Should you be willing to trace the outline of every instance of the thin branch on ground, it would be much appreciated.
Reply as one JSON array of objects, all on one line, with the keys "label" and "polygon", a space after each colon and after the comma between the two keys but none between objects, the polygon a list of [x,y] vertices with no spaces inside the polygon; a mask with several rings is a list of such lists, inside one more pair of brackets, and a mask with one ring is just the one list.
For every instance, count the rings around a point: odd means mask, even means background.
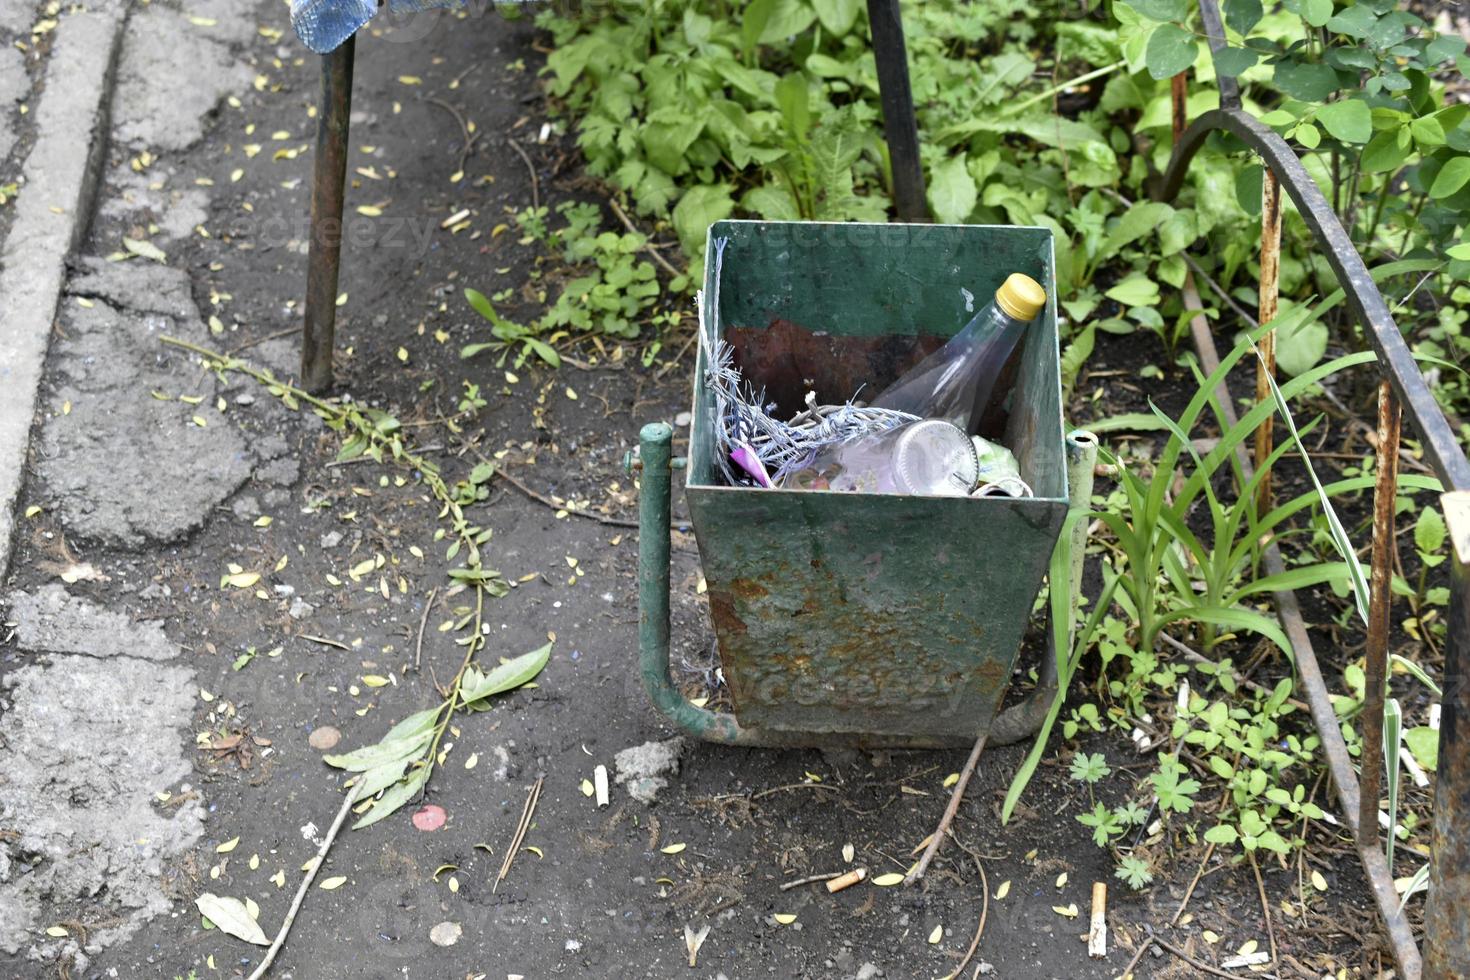
[{"label": "thin branch on ground", "polygon": [[308,891],[324,861],[357,797],[357,783],[347,793],[324,840],[318,849],[316,857],[300,884],[281,927],[261,963],[247,980],[259,980],[264,977],[284,943]]},{"label": "thin branch on ground", "polygon": [[244,342],[228,351],[228,355],[232,356],[259,344],[290,336],[301,332],[302,326],[296,326],[261,336]]},{"label": "thin branch on ground", "polygon": [[506,141],[511,147],[523,160],[530,176],[532,193],[533,208],[539,208],[539,179],[536,173],[534,165],[524,148],[514,139],[507,137]]},{"label": "thin branch on ground", "polygon": [[472,151],[479,134],[472,134],[468,123],[462,113],[447,101],[433,97],[428,97],[424,101],[442,108],[451,114],[459,125],[462,136],[462,146],[457,164],[456,171],[462,174],[469,155]]},{"label": "thin branch on ground", "polygon": [[804,885],[828,881],[840,877],[848,872],[832,872],[811,875],[783,883],[779,887],[779,891],[787,891]]},{"label": "thin branch on ground", "polygon": [[503,479],[529,498],[556,511],[595,521],[610,526],[636,528],[640,526],[637,521],[610,517],[557,503],[534,490],[512,474],[507,469],[484,456],[478,449],[473,449],[475,455],[480,461],[495,466],[494,477]]},{"label": "thin branch on ground", "polygon": [[1153,945],[1152,938],[1147,938],[1141,943],[1131,959],[1120,975],[1121,980],[1129,980],[1133,971],[1143,956]]},{"label": "thin branch on ground", "polygon": [[[1157,935],[1150,926],[1144,925],[1149,937],[1148,942],[1156,944],[1162,949],[1172,954],[1194,968],[1207,974],[1225,978],[1229,980],[1240,980],[1240,976],[1212,966],[1197,959],[1176,945]],[[1276,974],[1258,974],[1265,980],[1277,980]]]},{"label": "thin branch on ground", "polygon": [[988,729],[978,737],[953,789],[950,800],[920,860],[906,876],[903,882],[905,886],[911,885],[923,877],[939,848],[955,816],[969,781],[974,772],[984,748],[989,734]]},{"label": "thin branch on ground", "polygon": [[1216,847],[1215,842],[1210,842],[1204,855],[1188,887],[1182,900],[1170,922],[1171,925],[1177,925],[1185,910],[1195,890]]},{"label": "thin branch on ground", "polygon": [[[645,242],[644,248],[659,265],[673,277],[677,277],[682,274],[652,247],[651,242],[645,235]],[[642,235],[615,198],[609,198],[608,201],[615,214],[630,233],[638,235]]]},{"label": "thin branch on ground", "polygon": [[[1159,637],[1194,663],[1212,666],[1218,666],[1217,662],[1209,659],[1161,630]],[[1231,675],[1236,684],[1270,697],[1274,694],[1273,690],[1251,680],[1232,670]],[[1305,712],[1310,710],[1306,704],[1295,698],[1287,698],[1285,703]]]},{"label": "thin branch on ground", "polygon": [[530,790],[514,835],[492,888],[492,895],[498,887],[499,883],[505,879],[511,869],[514,859],[520,848],[530,824],[543,786],[544,777],[538,777]]},{"label": "thin branch on ground", "polygon": [[436,587],[430,592],[425,604],[424,610],[418,630],[415,648],[414,668],[416,672],[420,669],[422,654],[424,634],[428,617],[438,592],[438,588]]},{"label": "thin branch on ground", "polygon": [[1253,870],[1257,886],[1271,951],[1273,971],[1279,971],[1280,965],[1278,950],[1274,927],[1262,876],[1253,850],[1246,849],[1246,852]]},{"label": "thin branch on ground", "polygon": [[681,363],[684,356],[697,340],[699,336],[699,330],[696,328],[682,346],[671,361],[666,364],[655,376],[658,381]]},{"label": "thin branch on ground", "polygon": [[[950,830],[950,835],[955,841],[956,845],[972,857],[980,876],[982,885],[982,907],[975,934],[963,958],[953,971],[942,980],[954,980],[966,968],[976,953],[984,932],[988,916],[989,895],[988,878],[979,854],[964,843]],[[981,972],[977,965],[976,976]]]}]

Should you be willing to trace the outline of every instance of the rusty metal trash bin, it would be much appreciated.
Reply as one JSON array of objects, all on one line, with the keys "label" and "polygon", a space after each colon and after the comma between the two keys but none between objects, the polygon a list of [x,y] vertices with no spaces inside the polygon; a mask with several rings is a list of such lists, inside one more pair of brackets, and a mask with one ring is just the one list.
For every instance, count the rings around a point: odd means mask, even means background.
[{"label": "rusty metal trash bin", "polygon": [[[685,489],[706,580],[711,617],[734,714],[694,707],[673,686],[668,672],[669,473],[671,429],[657,422],[641,432],[640,633],[642,681],[656,705],[676,726],[697,737],[729,743],[775,745],[941,746],[967,744],[994,722],[1007,688],[1033,606],[1069,507],[1068,453],[1063,431],[1055,294],[1012,355],[979,432],[1012,448],[1035,497],[961,498],[753,489],[723,485],[713,454],[711,398],[701,381],[709,351],[700,342]],[[1011,272],[1023,272],[1052,288],[1053,238],[1048,228],[722,221],[710,227],[710,240],[727,239],[717,285],[713,246],[708,248],[701,320],[733,347],[741,373],[790,414],[813,389],[821,403],[842,403],[860,389],[874,394],[958,330]]]}]

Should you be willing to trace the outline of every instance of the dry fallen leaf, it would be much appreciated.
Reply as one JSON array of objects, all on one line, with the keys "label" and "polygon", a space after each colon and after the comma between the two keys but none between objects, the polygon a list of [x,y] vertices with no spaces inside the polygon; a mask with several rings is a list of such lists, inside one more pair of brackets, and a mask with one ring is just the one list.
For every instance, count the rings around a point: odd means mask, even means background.
[{"label": "dry fallen leaf", "polygon": [[246,906],[239,899],[217,896],[207,892],[196,897],[195,903],[200,913],[224,933],[252,944],[267,946],[271,943],[259,925],[250,914]]}]

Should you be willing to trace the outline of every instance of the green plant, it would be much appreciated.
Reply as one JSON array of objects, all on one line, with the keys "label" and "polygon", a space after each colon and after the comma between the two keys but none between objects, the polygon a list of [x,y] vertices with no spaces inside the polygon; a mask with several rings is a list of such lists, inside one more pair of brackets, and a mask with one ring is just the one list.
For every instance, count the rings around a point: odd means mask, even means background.
[{"label": "green plant", "polygon": [[494,341],[470,343],[460,350],[461,358],[468,359],[485,350],[497,350],[501,355],[497,363],[502,367],[511,350],[519,348],[514,364],[519,368],[530,354],[534,354],[552,367],[560,366],[560,357],[554,348],[537,338],[525,327],[507,320],[499,315],[485,296],[476,290],[466,288],[464,292],[466,300],[475,311],[492,325]]},{"label": "green plant", "polygon": [[443,757],[438,748],[456,710],[485,710],[491,697],[524,684],[536,676],[549,657],[551,644],[484,671],[475,665],[475,655],[485,646],[484,609],[486,597],[499,598],[511,588],[499,571],[484,566],[481,548],[492,538],[491,528],[470,522],[464,508],[484,498],[485,483],[494,475],[493,464],[481,463],[451,488],[436,464],[404,446],[400,421],[386,411],[319,397],[275,378],[271,371],[177,338],[162,337],[161,342],[193,353],[222,379],[231,371],[251,377],[293,411],[306,404],[325,425],[344,439],[336,457],[340,461],[364,456],[379,462],[393,462],[413,471],[439,504],[444,525],[435,531],[436,542],[449,538],[445,561],[463,560],[446,573],[454,584],[473,591],[473,607],[456,607],[451,629],[463,634],[454,641],[466,651],[441,703],[402,720],[378,744],[325,760],[330,764],[362,774],[353,779],[352,799],[370,807],[353,827],[364,827],[392,813],[420,792]]}]

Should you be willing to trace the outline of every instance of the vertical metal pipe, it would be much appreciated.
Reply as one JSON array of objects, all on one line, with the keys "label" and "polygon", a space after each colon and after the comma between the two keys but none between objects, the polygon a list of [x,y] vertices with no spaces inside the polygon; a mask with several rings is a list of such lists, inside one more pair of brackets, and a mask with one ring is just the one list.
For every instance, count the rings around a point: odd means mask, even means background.
[{"label": "vertical metal pipe", "polygon": [[[1262,212],[1258,322],[1264,324],[1276,318],[1278,307],[1281,235],[1281,198],[1279,180],[1268,166],[1263,173]],[[1276,373],[1276,336],[1274,329],[1261,337],[1258,345],[1263,359],[1257,361],[1256,397],[1258,402],[1272,400],[1269,381]],[[1272,453],[1274,436],[1274,413],[1265,418],[1256,432],[1254,451],[1254,461],[1257,472],[1261,470]],[[1257,511],[1261,513],[1269,512],[1272,496],[1270,475],[1268,471],[1260,480],[1257,491]]]},{"label": "vertical metal pipe", "polygon": [[302,386],[312,392],[324,391],[332,385],[332,365],[346,173],[355,37],[349,37],[340,47],[322,57],[321,83],[310,217],[310,234],[301,359]]},{"label": "vertical metal pipe", "polygon": [[869,21],[880,91],[896,213],[901,222],[925,222],[929,217],[925,196],[925,183],[920,159],[916,117],[908,71],[899,0],[868,0]]},{"label": "vertical metal pipe", "polygon": [[1470,858],[1470,491],[1460,490],[1444,494],[1441,499],[1451,542],[1452,587],[1448,615],[1442,705],[1430,865],[1431,869],[1424,938],[1424,977],[1430,980],[1470,977]]},{"label": "vertical metal pipe", "polygon": [[671,681],[669,670],[670,626],[670,557],[671,478],[674,462],[671,457],[672,429],[667,423],[649,423],[640,430],[639,539],[639,671],[643,686],[657,709],[672,723],[686,733],[705,740],[728,743],[759,742],[759,736],[740,728],[733,716],[696,707],[685,699]]},{"label": "vertical metal pipe", "polygon": [[1401,418],[1400,407],[1387,380],[1379,386],[1370,594],[1365,663],[1365,701],[1361,716],[1362,745],[1359,808],[1359,844],[1364,845],[1377,842],[1380,793],[1383,774],[1383,718],[1387,667],[1396,499]]}]

